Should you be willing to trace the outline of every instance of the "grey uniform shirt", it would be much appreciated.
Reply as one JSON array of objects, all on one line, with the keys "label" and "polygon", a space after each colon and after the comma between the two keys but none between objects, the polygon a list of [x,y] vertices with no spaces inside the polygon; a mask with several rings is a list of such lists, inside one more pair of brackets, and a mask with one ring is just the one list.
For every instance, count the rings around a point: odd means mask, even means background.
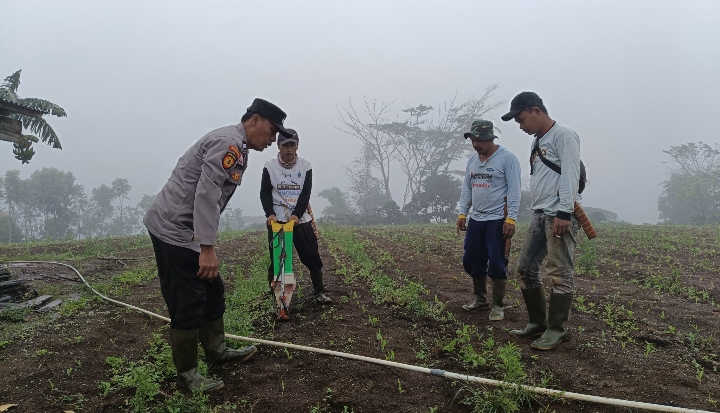
[{"label": "grey uniform shirt", "polygon": [[242,123],[217,129],[205,135],[192,146],[179,160],[168,181],[161,190],[144,216],[143,222],[149,232],[162,241],[174,245],[200,252],[200,245],[214,245],[216,240],[220,215],[240,183],[248,162],[247,140]]}]

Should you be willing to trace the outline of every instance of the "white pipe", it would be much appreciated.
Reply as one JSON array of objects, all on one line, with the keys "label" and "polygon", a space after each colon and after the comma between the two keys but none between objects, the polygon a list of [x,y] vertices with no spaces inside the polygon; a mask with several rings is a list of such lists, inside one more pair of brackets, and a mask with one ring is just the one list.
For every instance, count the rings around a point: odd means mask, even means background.
[{"label": "white pipe", "polygon": [[[529,392],[551,396],[587,402],[653,411],[673,413],[715,413],[710,411],[684,408],[596,396],[512,383],[475,376],[460,374],[438,369],[433,369],[347,353],[287,343],[278,342],[229,334],[224,334],[227,338],[310,352],[351,359],[444,377],[452,379],[492,386],[521,389]],[[71,269],[78,275],[85,285],[102,298],[115,304],[139,311],[153,317],[169,322],[169,318],[140,308],[132,305],[108,298],[90,286],[77,269],[68,264],[48,261],[8,261],[8,267],[10,263],[39,263],[60,265]]]}]

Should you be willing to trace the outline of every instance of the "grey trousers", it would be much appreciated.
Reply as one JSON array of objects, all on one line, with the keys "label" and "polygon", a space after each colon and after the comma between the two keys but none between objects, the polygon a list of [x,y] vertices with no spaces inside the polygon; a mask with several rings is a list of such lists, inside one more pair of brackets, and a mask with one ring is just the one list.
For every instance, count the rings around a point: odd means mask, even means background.
[{"label": "grey trousers", "polygon": [[518,272],[523,282],[525,288],[532,288],[542,286],[542,282],[540,278],[540,269],[543,261],[547,256],[547,262],[546,266],[548,275],[552,283],[552,291],[556,293],[574,293],[574,255],[578,237],[579,224],[573,215],[569,231],[560,238],[555,237],[552,232],[553,224],[555,217],[549,216],[540,211],[535,211],[532,216],[531,223],[524,239],[518,261]]}]

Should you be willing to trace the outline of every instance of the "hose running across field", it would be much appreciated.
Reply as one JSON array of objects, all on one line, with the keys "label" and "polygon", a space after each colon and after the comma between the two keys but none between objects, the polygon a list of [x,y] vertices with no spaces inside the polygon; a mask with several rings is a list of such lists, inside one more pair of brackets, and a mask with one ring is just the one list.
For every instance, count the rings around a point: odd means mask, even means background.
[{"label": "hose running across field", "polygon": [[[291,349],[311,352],[361,361],[423,373],[468,382],[500,387],[521,389],[525,391],[555,397],[594,403],[653,411],[675,413],[715,413],[709,411],[669,406],[589,395],[525,385],[521,385],[480,377],[450,372],[439,369],[433,369],[385,360],[336,351],[260,339],[229,334],[224,334],[227,338]],[[50,264],[63,266],[72,270],[92,292],[104,299],[115,304],[135,310],[156,318],[169,322],[169,318],[123,302],[112,299],[95,290],[84,278],[79,271],[69,264],[50,261],[8,261],[8,267],[12,264]]]}]

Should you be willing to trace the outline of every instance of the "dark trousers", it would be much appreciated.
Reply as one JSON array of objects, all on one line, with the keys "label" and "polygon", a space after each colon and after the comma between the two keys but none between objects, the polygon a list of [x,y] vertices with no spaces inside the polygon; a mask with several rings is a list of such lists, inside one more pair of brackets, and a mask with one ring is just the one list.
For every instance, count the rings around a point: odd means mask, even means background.
[{"label": "dark trousers", "polygon": [[199,265],[199,253],[187,248],[175,246],[162,241],[150,233],[155,254],[162,295],[167,305],[171,320],[170,326],[174,329],[187,330],[199,328],[207,321],[214,321],[222,317],[225,311],[224,288],[224,283],[219,275],[212,280],[204,280],[198,277]]},{"label": "dark trousers", "polygon": [[[305,266],[311,271],[317,271],[323,268],[323,264],[319,252],[318,240],[312,227],[312,223],[309,222],[296,225],[293,230],[293,244],[301,262]],[[274,280],[276,275],[273,267],[272,252],[272,243],[278,240],[273,241],[273,233],[270,227],[268,227],[268,243],[271,260],[268,270],[268,278],[271,283]]]},{"label": "dark trousers", "polygon": [[507,279],[506,263],[504,255],[505,245],[505,239],[502,231],[503,229],[504,219],[500,219],[487,221],[478,221],[468,218],[467,223],[467,229],[464,242],[464,252],[462,260],[465,271],[472,277],[481,277],[488,276],[494,279]]}]

